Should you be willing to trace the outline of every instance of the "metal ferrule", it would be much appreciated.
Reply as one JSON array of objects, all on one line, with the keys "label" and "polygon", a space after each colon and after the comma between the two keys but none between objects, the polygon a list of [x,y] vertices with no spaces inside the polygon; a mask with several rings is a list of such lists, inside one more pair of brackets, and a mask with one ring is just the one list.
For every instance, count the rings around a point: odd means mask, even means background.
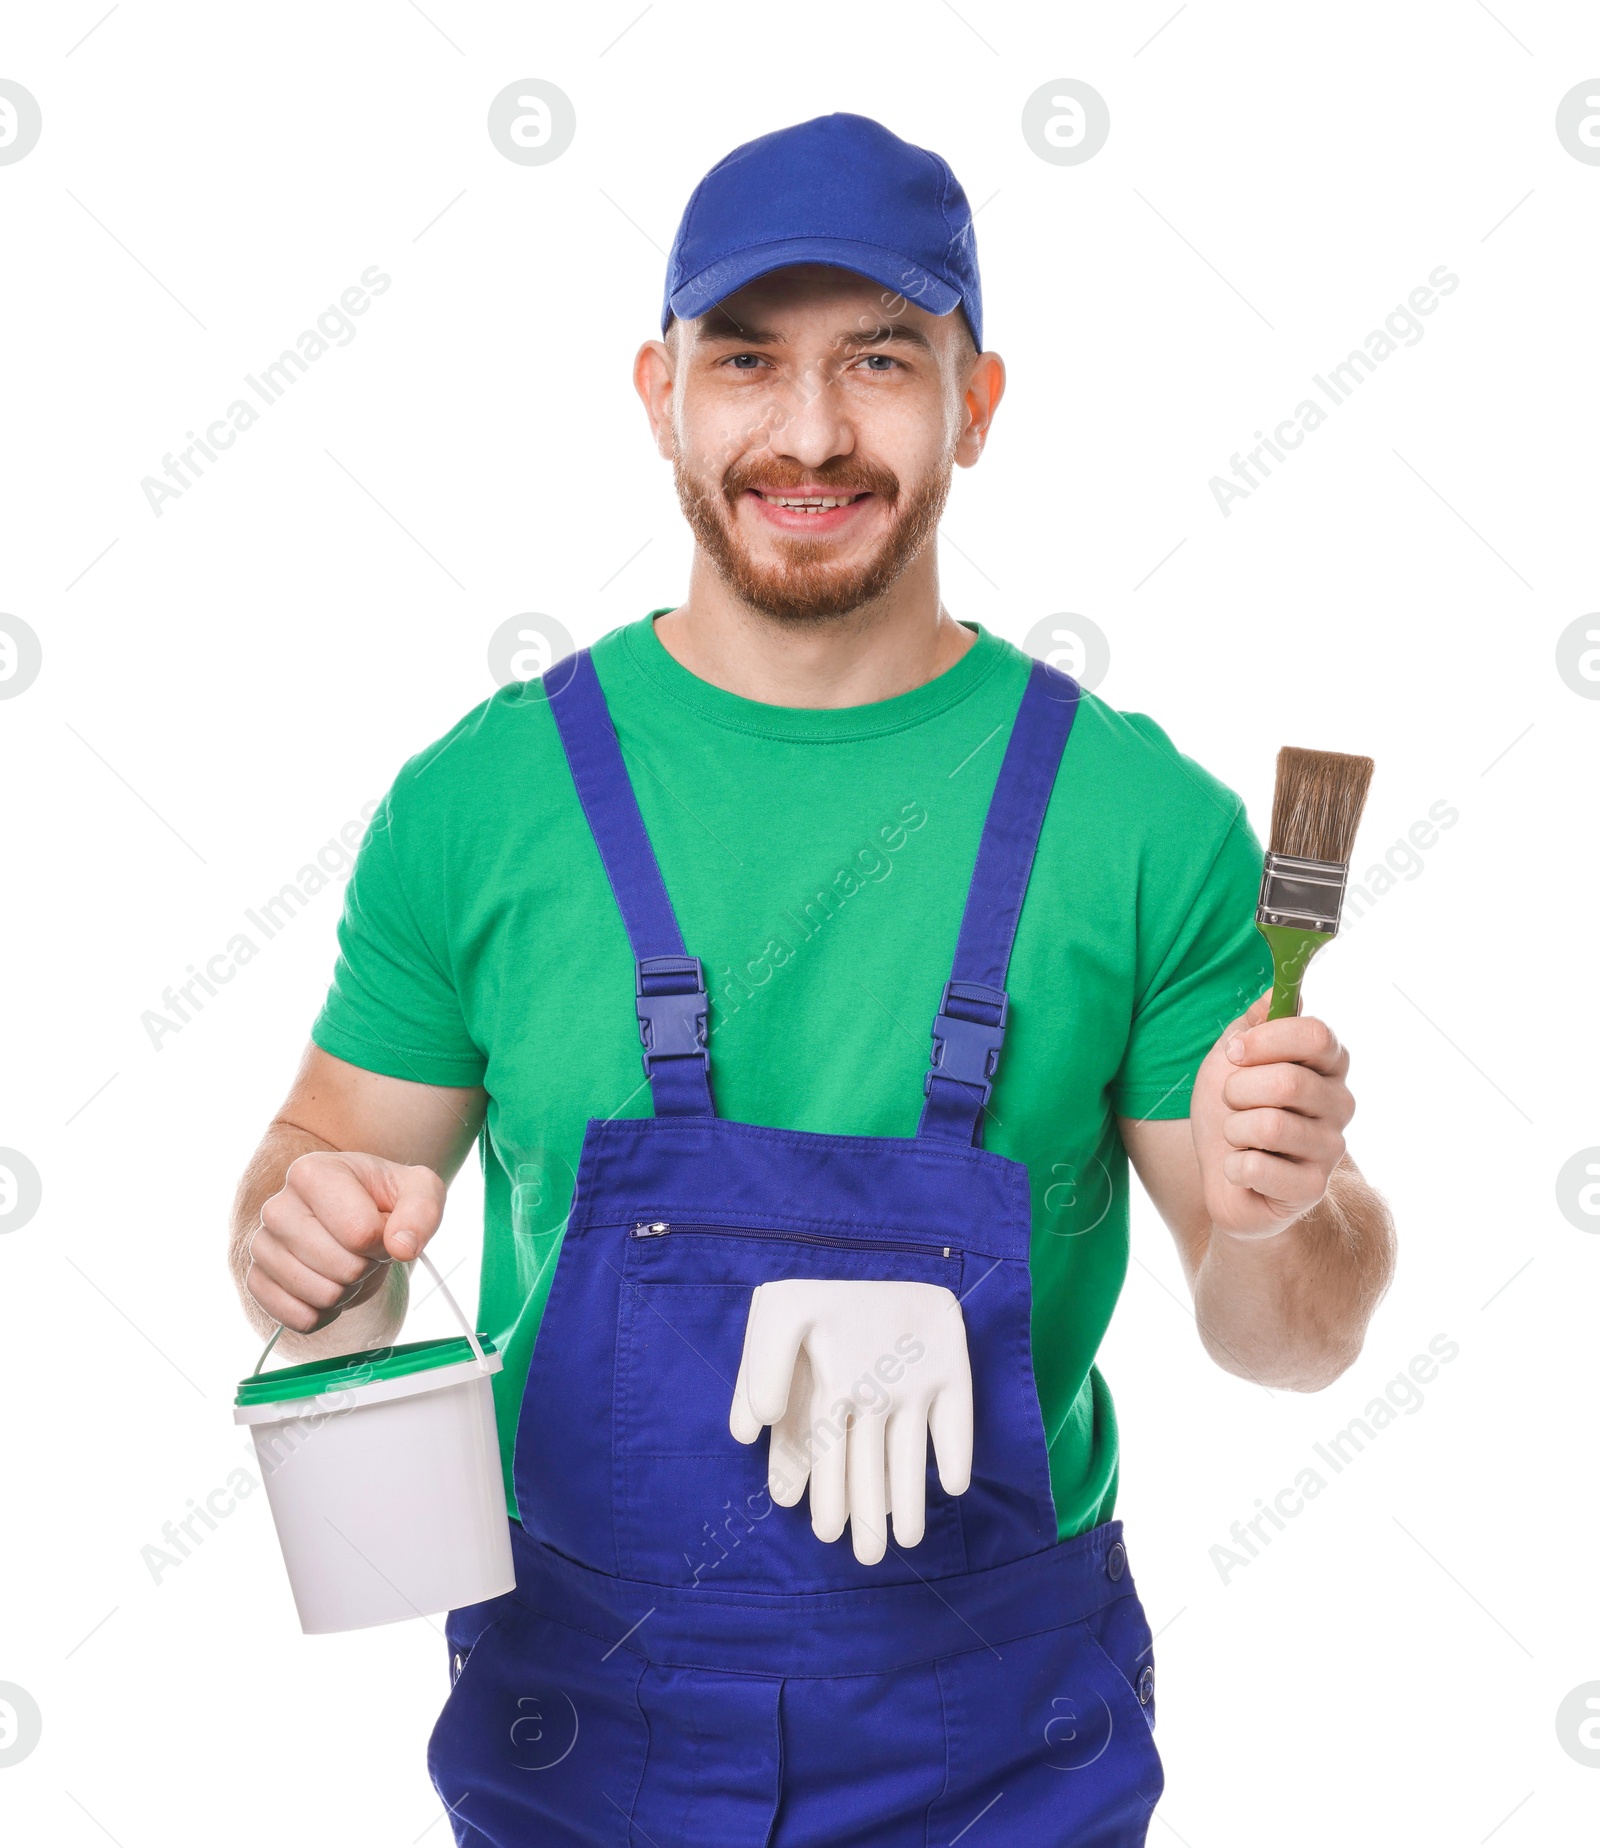
[{"label": "metal ferrule", "polygon": [[1348,866],[1268,852],[1266,856],[1257,913],[1257,922],[1311,930],[1331,935],[1337,933],[1348,872]]}]

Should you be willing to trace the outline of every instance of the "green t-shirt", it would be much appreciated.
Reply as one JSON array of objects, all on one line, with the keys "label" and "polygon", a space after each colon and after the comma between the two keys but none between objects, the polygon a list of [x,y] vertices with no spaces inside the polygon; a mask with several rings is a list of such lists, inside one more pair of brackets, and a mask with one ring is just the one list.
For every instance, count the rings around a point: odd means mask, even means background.
[{"label": "green t-shirt", "polygon": [[[933,1020],[949,970],[983,820],[1029,668],[1029,657],[985,629],[955,666],[907,694],[854,708],[814,710],[753,703],[699,680],[667,654],[647,617],[601,639],[593,657],[687,947],[708,969],[713,1092],[719,1115],[760,1125],[833,1134],[911,1137],[918,1126]],[[587,1119],[651,1114],[637,1034],[632,953],[539,682],[504,687],[403,767],[371,823],[347,888],[334,982],[311,1034],[334,1057],[402,1080],[486,1087],[484,1236],[478,1322],[505,1354],[494,1385],[509,1500],[513,1441],[529,1359],[553,1273]],[[1128,1165],[1114,1117],[1184,1118],[1197,1066],[1224,1026],[1268,985],[1271,961],[1253,920],[1263,856],[1237,797],[1177,750],[1153,721],[1083,697],[1052,794],[1009,968],[1010,1022],[985,1131],[985,1147],[1027,1164],[1032,1190],[1033,1355],[1062,1538],[1111,1518],[1118,1469],[1115,1413],[1094,1360],[1128,1267]]]}]

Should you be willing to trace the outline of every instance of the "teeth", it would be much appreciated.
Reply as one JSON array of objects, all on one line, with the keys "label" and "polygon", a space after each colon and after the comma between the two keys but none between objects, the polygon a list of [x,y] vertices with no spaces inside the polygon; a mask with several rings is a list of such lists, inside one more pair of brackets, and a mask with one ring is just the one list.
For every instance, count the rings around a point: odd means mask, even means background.
[{"label": "teeth", "polygon": [[850,504],[857,496],[851,495],[836,497],[790,497],[763,493],[762,498],[770,504],[797,510],[810,511],[828,510],[836,507]]}]

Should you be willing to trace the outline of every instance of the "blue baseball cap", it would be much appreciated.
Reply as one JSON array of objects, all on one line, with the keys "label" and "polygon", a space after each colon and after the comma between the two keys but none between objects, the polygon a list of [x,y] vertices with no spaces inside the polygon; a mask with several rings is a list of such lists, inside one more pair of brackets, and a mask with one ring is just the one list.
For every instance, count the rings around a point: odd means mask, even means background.
[{"label": "blue baseball cap", "polygon": [[669,257],[662,315],[663,333],[672,318],[695,319],[759,276],[797,263],[820,264],[854,271],[940,317],[962,307],[976,345],[982,349],[981,292],[970,206],[949,165],[940,156],[902,140],[868,117],[837,112],[767,134],[736,148],[706,174],[688,201]]}]

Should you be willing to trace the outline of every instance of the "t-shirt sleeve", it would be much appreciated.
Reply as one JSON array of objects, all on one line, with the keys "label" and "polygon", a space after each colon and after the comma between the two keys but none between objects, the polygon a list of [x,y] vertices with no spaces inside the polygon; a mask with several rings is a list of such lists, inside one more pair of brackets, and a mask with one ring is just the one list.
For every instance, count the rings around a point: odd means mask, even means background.
[{"label": "t-shirt sleeve", "polygon": [[1113,1105],[1119,1115],[1148,1120],[1187,1117],[1197,1069],[1228,1023],[1246,1010],[1271,983],[1271,953],[1254,923],[1264,856],[1241,802],[1234,798],[1235,810],[1197,884],[1185,882],[1168,917],[1177,927],[1137,1002],[1125,1054],[1112,1088]]},{"label": "t-shirt sleeve", "polygon": [[378,1073],[422,1083],[465,1086],[481,1082],[487,1063],[467,1028],[445,941],[438,832],[422,829],[414,841],[404,819],[404,770],[370,821],[347,886],[338,931],[338,956],[328,995],[310,1031],[313,1042],[336,1058]]}]

